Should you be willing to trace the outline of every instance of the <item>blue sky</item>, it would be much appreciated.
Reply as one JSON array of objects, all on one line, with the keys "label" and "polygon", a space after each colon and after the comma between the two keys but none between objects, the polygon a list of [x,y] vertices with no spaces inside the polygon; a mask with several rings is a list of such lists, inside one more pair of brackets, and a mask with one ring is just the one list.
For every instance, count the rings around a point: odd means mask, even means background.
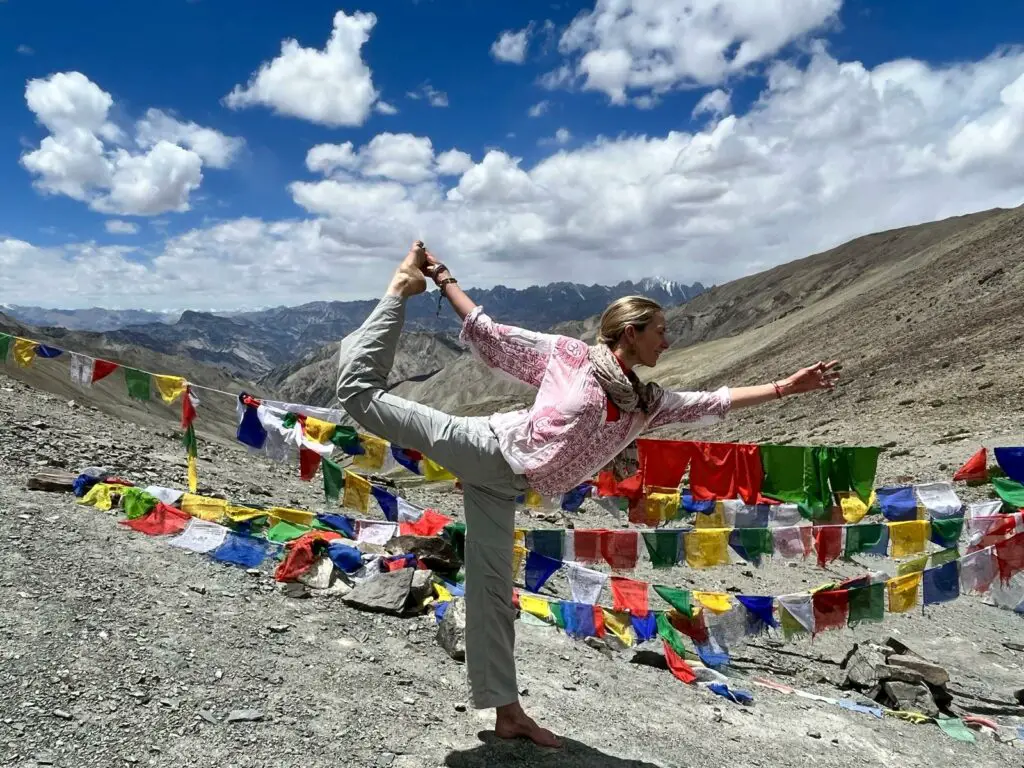
[{"label": "blue sky", "polygon": [[[469,285],[521,285],[567,279],[601,283],[656,274],[683,281],[720,282],[836,244],[855,235],[991,206],[1023,203],[1024,57],[1011,44],[1024,39],[1024,7],[1009,3],[915,2],[886,3],[857,0],[646,0],[494,3],[481,0],[396,0],[347,5],[310,0],[153,0],[143,3],[0,0],[0,267],[0,303],[78,306],[235,308],[374,295],[411,238],[425,237]],[[339,17],[346,34],[333,52],[327,42]]]}]

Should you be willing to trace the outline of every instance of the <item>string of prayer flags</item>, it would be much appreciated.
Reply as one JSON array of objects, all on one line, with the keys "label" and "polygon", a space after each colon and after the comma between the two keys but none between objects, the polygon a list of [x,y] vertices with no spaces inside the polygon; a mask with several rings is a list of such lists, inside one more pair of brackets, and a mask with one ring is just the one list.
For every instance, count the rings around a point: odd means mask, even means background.
[{"label": "string of prayer flags", "polygon": [[1018,483],[1024,484],[1024,447],[997,447],[992,450],[999,466],[1010,479]]},{"label": "string of prayer flags", "polygon": [[987,482],[989,478],[987,467],[987,449],[982,447],[969,458],[957,471],[953,476],[953,480],[971,483]]},{"label": "string of prayer flags", "polygon": [[99,359],[95,359],[76,353],[71,353],[70,376],[72,383],[84,387],[88,387],[113,373],[119,367],[116,363]]}]

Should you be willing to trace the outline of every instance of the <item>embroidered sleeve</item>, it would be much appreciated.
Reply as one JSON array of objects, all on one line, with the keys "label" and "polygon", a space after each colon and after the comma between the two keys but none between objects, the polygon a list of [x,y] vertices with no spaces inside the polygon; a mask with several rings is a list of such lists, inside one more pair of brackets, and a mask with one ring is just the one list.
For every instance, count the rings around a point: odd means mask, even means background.
[{"label": "embroidered sleeve", "polygon": [[559,337],[496,323],[478,306],[465,318],[459,339],[469,345],[473,351],[487,366],[501,371],[530,386],[540,387],[555,342]]},{"label": "embroidered sleeve", "polygon": [[731,408],[731,397],[728,387],[722,387],[717,390],[692,392],[676,391],[665,391],[658,409],[653,415],[647,425],[651,429],[673,423],[688,423],[711,424],[721,420]]}]

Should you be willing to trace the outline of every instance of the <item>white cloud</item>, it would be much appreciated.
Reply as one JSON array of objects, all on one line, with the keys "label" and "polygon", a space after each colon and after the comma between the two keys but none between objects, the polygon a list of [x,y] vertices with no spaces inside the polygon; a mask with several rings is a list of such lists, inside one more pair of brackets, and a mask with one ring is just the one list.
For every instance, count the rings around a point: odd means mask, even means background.
[{"label": "white cloud", "polygon": [[716,117],[724,115],[729,112],[731,103],[731,96],[729,92],[721,89],[716,89],[705,94],[698,102],[692,112],[692,117],[696,118],[702,115],[706,114]]},{"label": "white cloud", "polygon": [[[226,308],[377,295],[411,241],[421,236],[468,286],[502,284],[517,287],[595,273],[605,283],[659,273],[680,280],[718,283],[834,246],[857,235],[992,207],[1024,204],[1024,51],[999,52],[981,61],[939,67],[905,59],[868,68],[857,62],[839,62],[818,46],[805,65],[775,64],[769,69],[767,85],[748,110],[712,121],[698,131],[605,138],[555,151],[533,165],[496,148],[472,163],[450,151],[427,157],[433,146],[425,136],[384,134],[362,146],[324,145],[311,149],[306,164],[329,177],[291,183],[292,200],[307,212],[304,219],[270,222],[242,218],[169,238],[150,262],[137,253],[72,244],[62,249],[40,249],[19,241],[0,240],[0,293],[13,303],[79,302],[167,307],[169,302]],[[459,177],[442,176],[460,166],[466,168]],[[103,125],[102,109],[93,124]]]},{"label": "white cloud", "polygon": [[105,221],[105,228],[108,233],[113,234],[136,234],[139,230],[138,224],[126,221],[114,219],[109,219]]},{"label": "white cloud", "polygon": [[560,37],[559,49],[570,61],[546,77],[544,84],[554,89],[581,78],[583,89],[604,92],[614,104],[626,104],[629,91],[651,92],[656,95],[685,84],[714,85],[756,63],[769,59],[789,44],[830,23],[838,13],[842,0],[596,0],[593,10],[579,14]]},{"label": "white cloud", "polygon": [[375,110],[381,114],[388,115],[393,115],[398,113],[398,108],[388,102],[378,101],[375,105]]},{"label": "white cloud", "polygon": [[135,127],[134,143],[142,152],[131,151],[132,140],[108,118],[114,103],[112,97],[80,72],[66,72],[28,81],[25,92],[26,103],[40,124],[49,131],[37,148],[22,155],[21,164],[35,177],[34,184],[41,192],[68,196],[104,213],[127,215],[149,215],[189,209],[189,196],[201,185],[203,163],[215,168],[226,168],[245,142],[193,123],[184,123],[152,108]]},{"label": "white cloud", "polygon": [[572,136],[571,132],[567,129],[563,127],[557,129],[553,137],[541,139],[538,143],[543,146],[546,145],[555,145],[562,146],[566,144],[571,140]]},{"label": "white cloud", "polygon": [[452,149],[437,156],[437,174],[445,176],[460,176],[473,166],[473,162],[472,158],[469,154],[459,150]]},{"label": "white cloud", "polygon": [[34,49],[29,46],[24,44],[17,45],[16,51],[18,54],[26,56],[31,56],[35,53]]},{"label": "white cloud", "polygon": [[449,101],[447,93],[436,90],[430,83],[425,83],[416,90],[407,92],[408,97],[415,100],[426,99],[432,107],[443,108],[449,106]]},{"label": "white cloud", "polygon": [[517,64],[522,64],[525,60],[530,36],[532,32],[532,24],[518,31],[507,30],[503,31],[491,46],[490,51],[493,57],[499,61]]},{"label": "white cloud", "polygon": [[373,84],[371,71],[362,59],[361,50],[377,20],[374,14],[357,12],[350,16],[339,10],[334,16],[332,33],[324,49],[302,48],[294,38],[282,41],[280,56],[268,62],[264,62],[245,87],[238,85],[223,100],[229,108],[238,109],[259,105],[268,107],[278,114],[299,118],[331,127],[363,125],[379,95]]},{"label": "white cloud", "polygon": [[529,107],[528,113],[529,117],[534,118],[539,117],[546,113],[550,106],[550,101],[546,100],[543,100]]}]

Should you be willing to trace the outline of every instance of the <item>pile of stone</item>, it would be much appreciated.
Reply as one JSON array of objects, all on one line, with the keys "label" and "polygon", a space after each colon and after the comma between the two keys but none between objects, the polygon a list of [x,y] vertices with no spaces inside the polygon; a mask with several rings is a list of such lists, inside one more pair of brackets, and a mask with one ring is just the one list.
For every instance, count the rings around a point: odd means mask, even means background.
[{"label": "pile of stone", "polygon": [[895,638],[889,637],[882,643],[855,644],[841,666],[846,672],[845,687],[856,690],[885,707],[895,710],[919,712],[930,717],[947,714],[953,697],[947,689],[949,675],[946,669],[915,652]]}]

